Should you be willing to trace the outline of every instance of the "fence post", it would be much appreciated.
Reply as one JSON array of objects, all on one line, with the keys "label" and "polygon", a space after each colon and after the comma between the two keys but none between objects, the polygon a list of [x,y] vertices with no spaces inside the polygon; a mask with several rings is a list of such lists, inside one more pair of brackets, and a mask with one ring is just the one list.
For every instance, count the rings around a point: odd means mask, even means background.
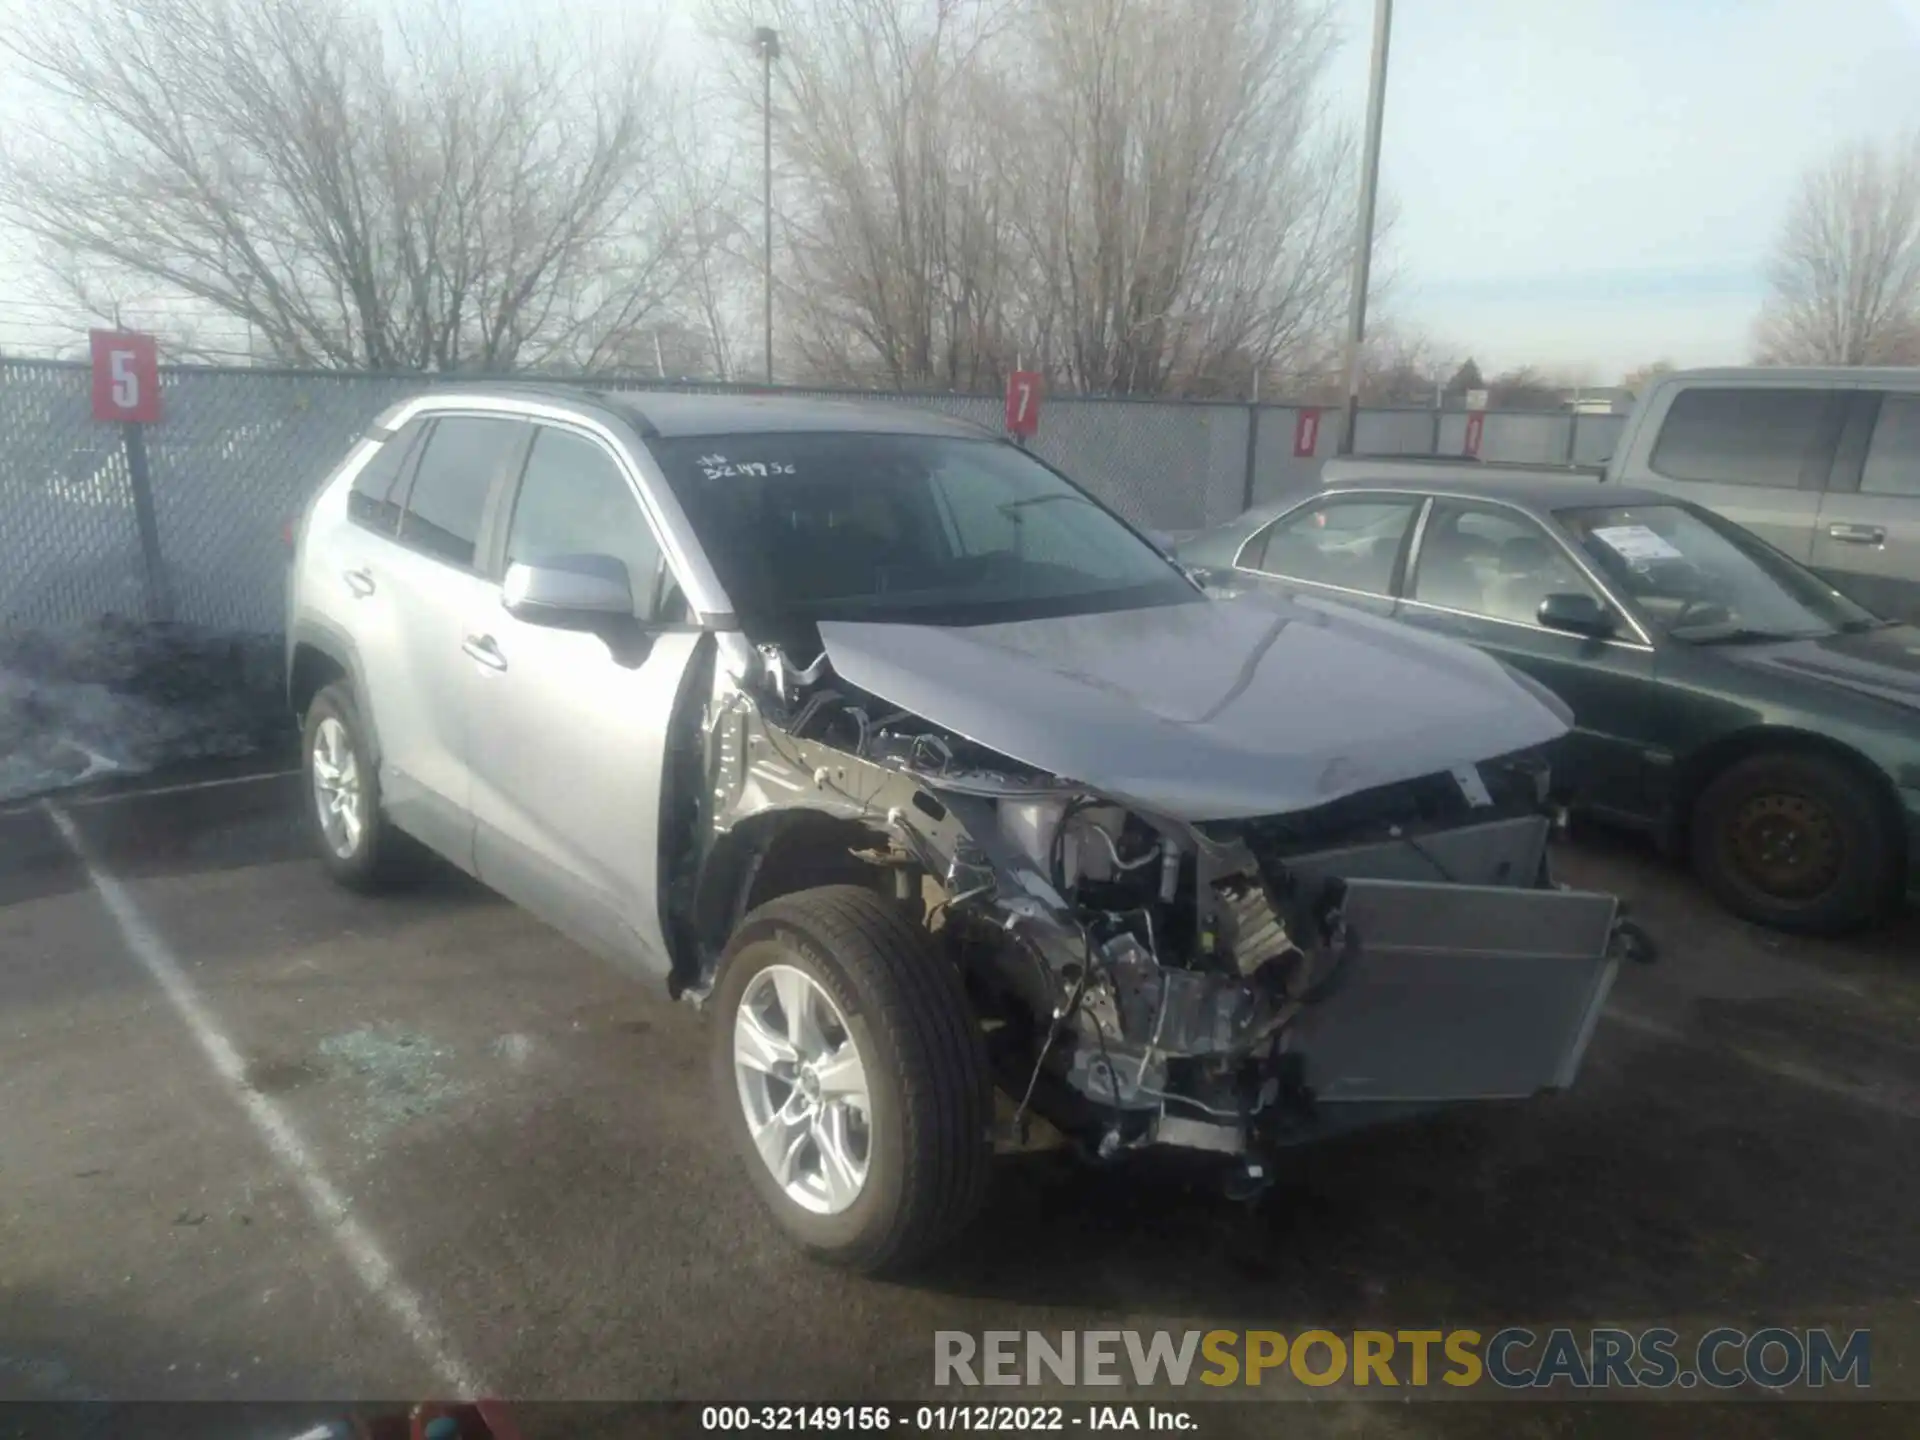
[{"label": "fence post", "polygon": [[1579,426],[1580,415],[1577,410],[1569,413],[1565,454],[1565,464],[1570,467],[1574,464],[1577,451],[1577,434]]},{"label": "fence post", "polygon": [[1441,451],[1443,409],[1436,405],[1432,412],[1430,453],[1435,456],[1439,455]]},{"label": "fence post", "polygon": [[1258,440],[1262,407],[1257,402],[1249,405],[1249,413],[1243,484],[1241,514],[1251,508],[1255,501]]},{"label": "fence post", "polygon": [[137,422],[124,422],[122,428],[130,483],[144,564],[148,619],[167,623],[174,617],[158,532],[143,425]]}]

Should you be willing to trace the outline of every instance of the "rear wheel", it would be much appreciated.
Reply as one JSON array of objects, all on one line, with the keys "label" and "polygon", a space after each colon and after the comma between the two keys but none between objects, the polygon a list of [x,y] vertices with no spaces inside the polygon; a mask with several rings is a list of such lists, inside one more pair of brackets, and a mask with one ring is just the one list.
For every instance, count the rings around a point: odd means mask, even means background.
[{"label": "rear wheel", "polygon": [[1811,933],[1840,933],[1870,923],[1888,911],[1897,892],[1898,842],[1872,786],[1847,766],[1821,755],[1775,752],[1755,755],[1734,763],[1708,784],[1696,803],[1691,830],[1692,860],[1697,873],[1725,906],[1745,918],[1778,929]]},{"label": "rear wheel", "polygon": [[422,855],[417,845],[388,823],[381,808],[378,777],[351,690],[341,681],[322,688],[308,707],[303,734],[304,765],[309,818],[324,865],[336,881],[352,889],[374,890],[410,880],[418,876]]},{"label": "rear wheel", "polygon": [[899,905],[859,886],[829,886],[776,899],[747,915],[728,946],[717,983],[712,1058],[714,1088],[750,1181],[779,1223],[802,1247],[823,1260],[865,1272],[901,1271],[940,1248],[968,1224],[983,1201],[990,1165],[991,1090],[980,1037],[958,976]]}]

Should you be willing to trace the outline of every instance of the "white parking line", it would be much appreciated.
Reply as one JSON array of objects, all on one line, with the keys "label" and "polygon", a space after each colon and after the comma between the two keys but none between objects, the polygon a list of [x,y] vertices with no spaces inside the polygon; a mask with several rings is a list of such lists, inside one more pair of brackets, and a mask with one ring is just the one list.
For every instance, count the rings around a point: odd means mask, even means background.
[{"label": "white parking line", "polygon": [[125,888],[98,864],[71,817],[60,807],[48,802],[42,807],[82,866],[118,928],[129,953],[159,987],[219,1077],[231,1091],[276,1160],[296,1184],[310,1208],[366,1291],[385,1307],[451,1392],[444,1399],[488,1397],[491,1393],[430,1314],[423,1298],[406,1283],[371,1232],[349,1213],[349,1202],[327,1177],[287,1113],[248,1083],[240,1056],[200,998],[176,956],[139,909]]}]

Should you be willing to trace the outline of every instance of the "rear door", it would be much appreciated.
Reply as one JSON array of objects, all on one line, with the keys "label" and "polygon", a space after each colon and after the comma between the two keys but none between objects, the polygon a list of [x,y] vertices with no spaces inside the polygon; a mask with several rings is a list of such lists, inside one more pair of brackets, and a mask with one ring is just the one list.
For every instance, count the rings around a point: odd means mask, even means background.
[{"label": "rear door", "polygon": [[1242,546],[1234,564],[1236,577],[1277,591],[1315,594],[1383,616],[1392,613],[1394,585],[1423,497],[1396,492],[1330,495],[1289,511],[1255,534]]},{"label": "rear door", "polygon": [[1805,564],[1810,558],[1824,489],[1849,412],[1849,392],[1832,388],[1685,385],[1673,391],[1661,410],[1647,416],[1651,439],[1641,453],[1628,456],[1623,482],[1661,489],[1698,503],[1748,528],[1780,550]]},{"label": "rear door", "polygon": [[378,582],[392,596],[395,622],[390,644],[369,681],[370,688],[390,693],[379,721],[384,798],[397,823],[463,867],[473,869],[468,720],[480,693],[474,660],[464,652],[467,618],[494,588],[480,569],[480,544],[500,481],[515,465],[532,431],[523,421],[480,414],[441,414],[425,436],[398,519],[398,535]]},{"label": "rear door", "polygon": [[1821,507],[1810,562],[1812,567],[1850,598],[1882,615],[1920,624],[1920,394],[1861,394]]},{"label": "rear door", "polygon": [[390,796],[394,785],[386,769],[394,753],[420,725],[416,712],[424,699],[407,684],[400,652],[403,621],[396,568],[408,562],[397,541],[402,501],[430,419],[417,416],[384,441],[355,475],[347,497],[345,525],[309,524],[299,605],[348,638],[358,661],[362,692],[354,698],[381,742],[382,792]]},{"label": "rear door", "polygon": [[[1566,547],[1532,516],[1514,507],[1438,497],[1421,531],[1395,618],[1460,639],[1492,654],[1543,683],[1574,710],[1574,730],[1555,747],[1555,787],[1566,787],[1582,806],[1640,818],[1654,811],[1649,751],[1655,748],[1658,711],[1652,649],[1625,614],[1597,587]],[[1540,601],[1552,593],[1585,593],[1615,615],[1616,636],[1599,640],[1549,629],[1536,622]]]}]

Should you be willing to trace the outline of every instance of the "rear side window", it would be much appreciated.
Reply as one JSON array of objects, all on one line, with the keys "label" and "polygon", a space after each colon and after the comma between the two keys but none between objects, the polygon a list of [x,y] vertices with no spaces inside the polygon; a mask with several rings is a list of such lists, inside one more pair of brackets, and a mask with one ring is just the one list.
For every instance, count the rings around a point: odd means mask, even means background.
[{"label": "rear side window", "polygon": [[485,505],[493,480],[526,433],[521,421],[472,417],[439,418],[428,437],[406,500],[400,533],[402,541],[433,556],[464,566],[472,566]]},{"label": "rear side window", "polygon": [[356,523],[389,536],[397,533],[401,511],[397,490],[408,460],[426,427],[423,421],[416,419],[383,442],[362,468],[353,482],[348,502],[349,516]]},{"label": "rear side window", "polygon": [[1282,578],[1302,580],[1381,596],[1391,594],[1392,578],[1404,540],[1420,502],[1413,499],[1370,500],[1346,499],[1321,502],[1283,517],[1250,544],[1239,560],[1240,566]]},{"label": "rear side window", "polygon": [[1920,497],[1920,396],[1890,396],[1883,398],[1872,440],[1865,461],[1860,483],[1861,493]]},{"label": "rear side window", "polygon": [[1676,480],[1798,489],[1804,469],[1834,443],[1845,396],[1837,392],[1786,389],[1692,388],[1681,391],[1668,410],[1651,458],[1651,468],[1660,475]]}]

